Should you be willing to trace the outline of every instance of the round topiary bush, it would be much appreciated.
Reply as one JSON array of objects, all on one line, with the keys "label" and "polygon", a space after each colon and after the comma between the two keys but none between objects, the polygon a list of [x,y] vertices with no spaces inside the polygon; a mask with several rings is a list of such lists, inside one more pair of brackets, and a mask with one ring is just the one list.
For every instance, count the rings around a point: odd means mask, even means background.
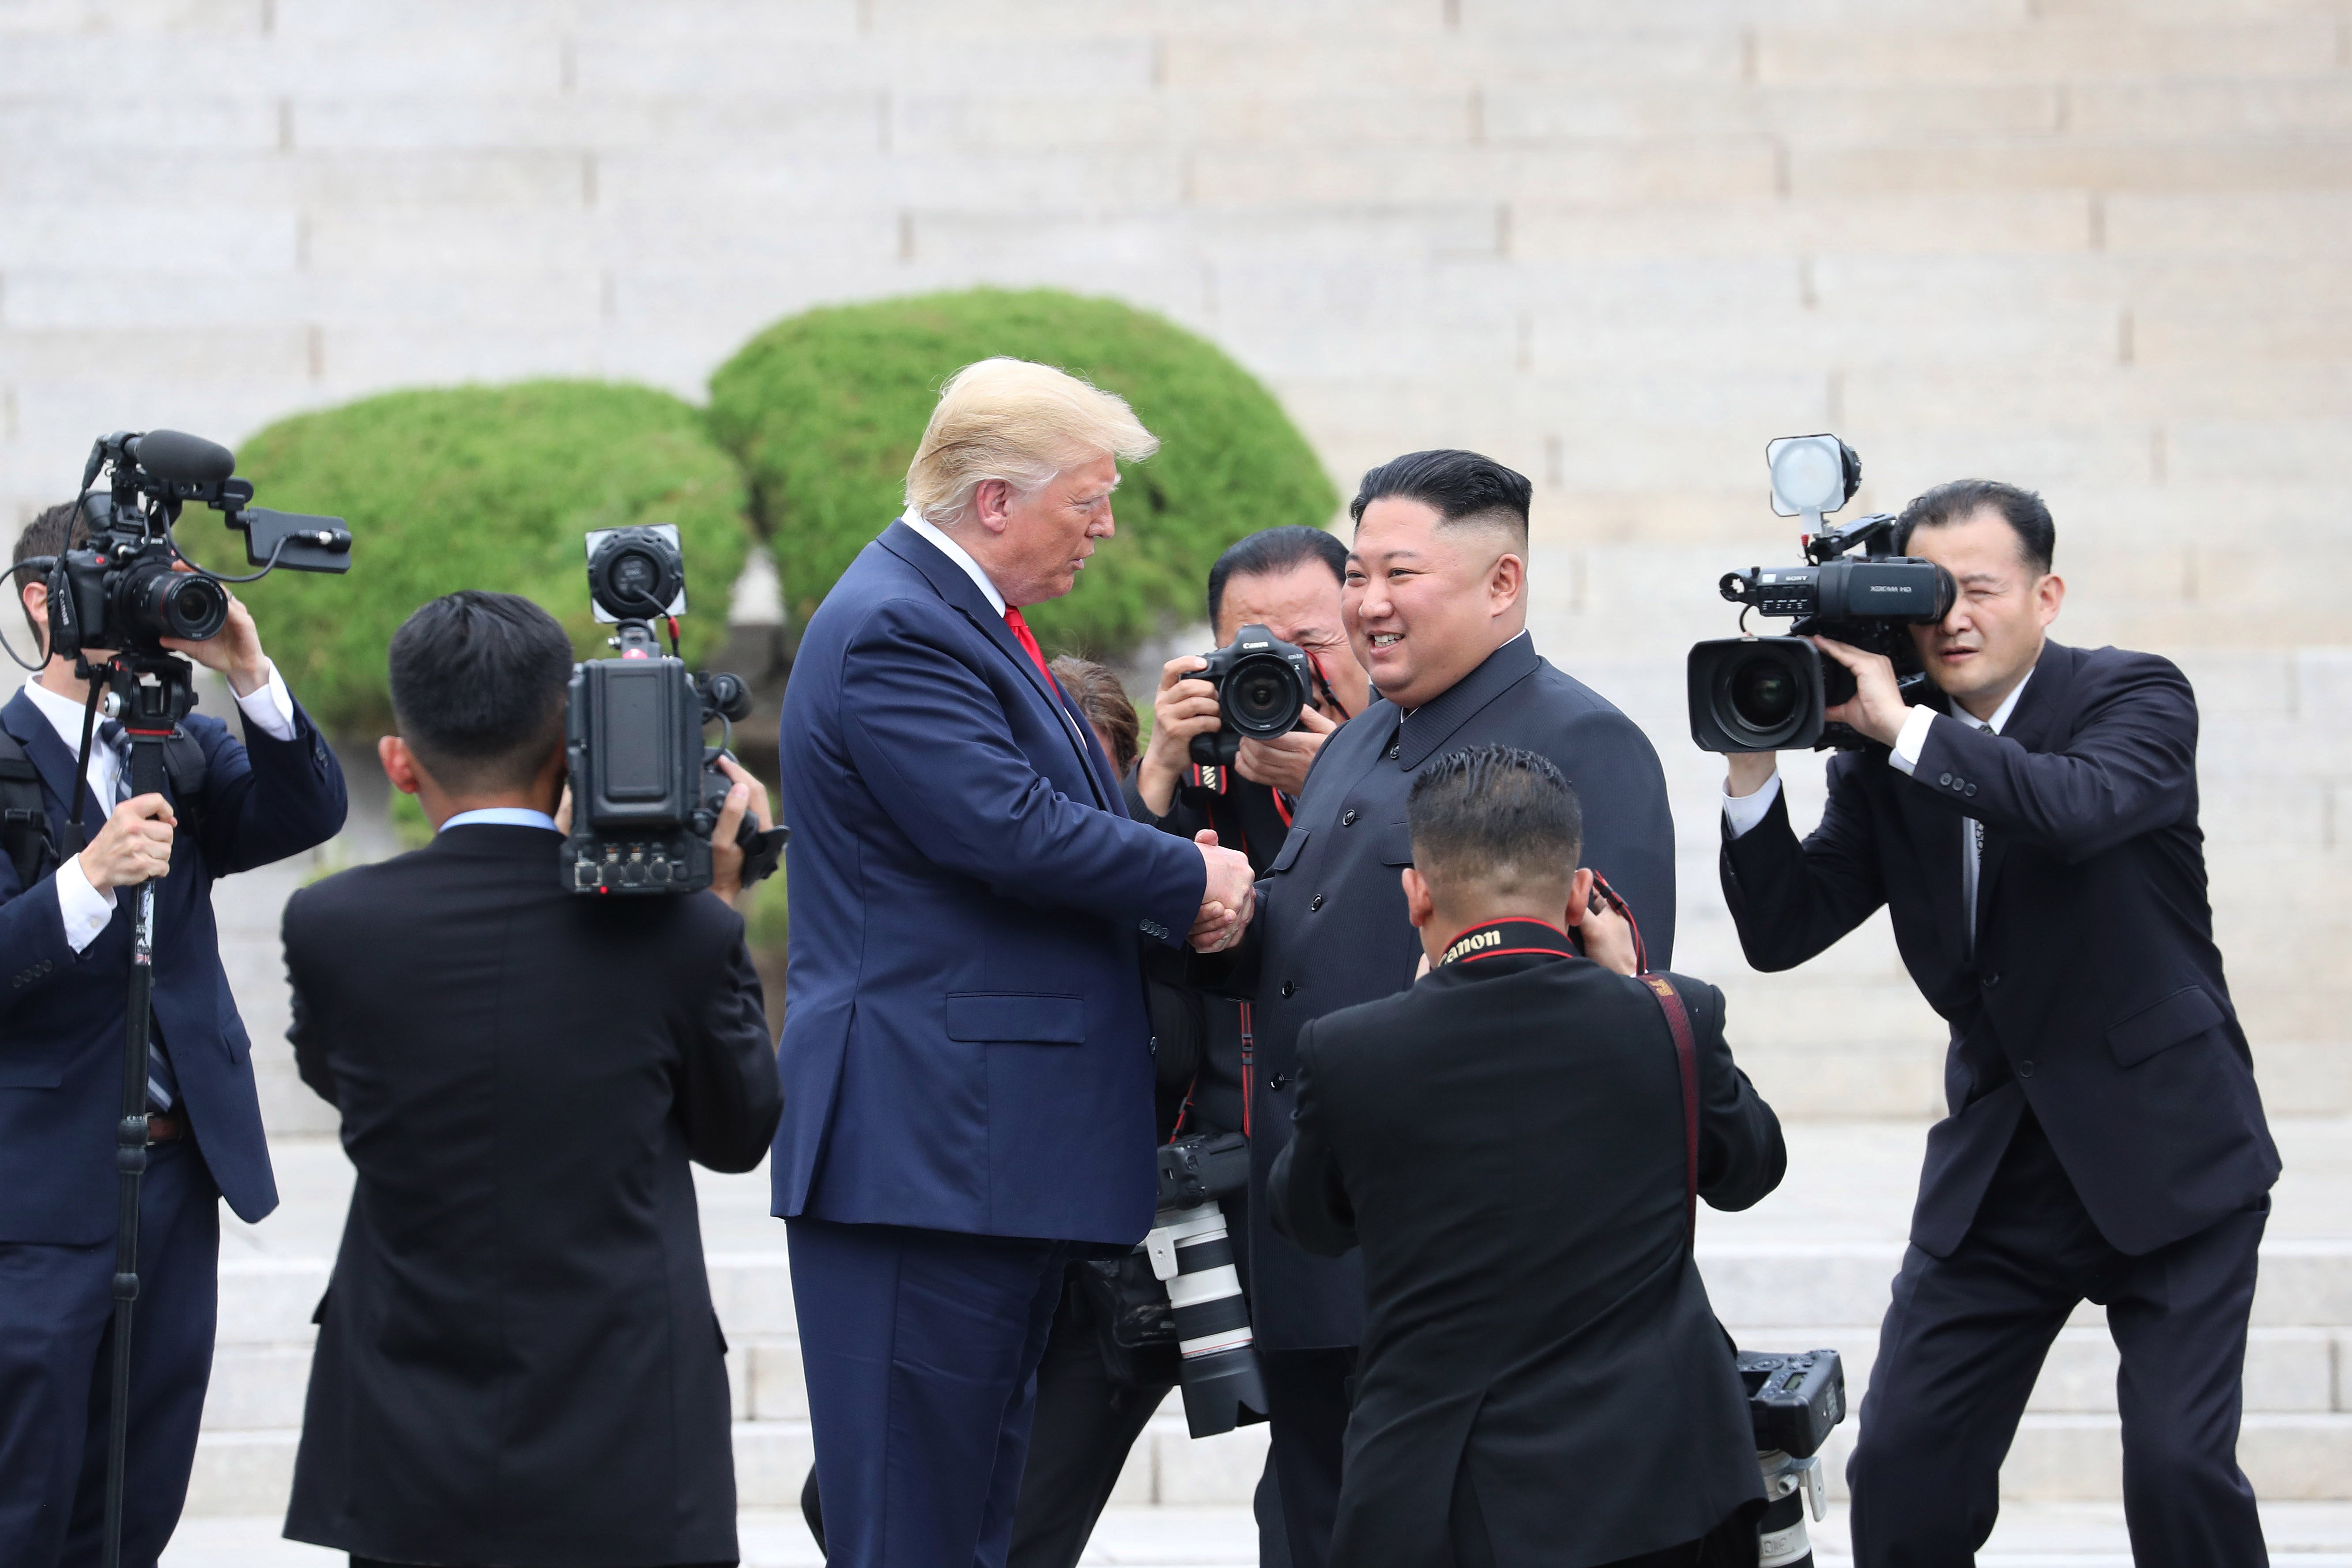
[{"label": "round topiary bush", "polygon": [[1339,500],[1315,455],[1267,391],[1217,347],[1157,316],[1118,302],[1049,290],[1013,292],[984,289],[813,310],[783,321],[757,336],[712,376],[710,420],[720,439],[743,460],[793,625],[803,624],[855,556],[901,510],[905,473],[945,380],[960,367],[991,355],[1013,355],[1063,367],[1125,397],[1163,446],[1157,457],[1128,471],[1115,506],[1118,536],[1101,547],[1071,595],[1029,612],[1043,642],[1117,658],[1169,622],[1199,616],[1208,567],[1230,542],[1266,526],[1327,523]]},{"label": "round topiary bush", "polygon": [[589,529],[667,521],[679,527],[688,575],[689,615],[680,622],[688,659],[710,655],[726,637],[730,595],[750,545],[740,474],[691,405],[651,388],[619,384],[551,380],[511,384],[397,392],[282,420],[239,447],[239,473],[254,481],[257,505],[346,517],[354,534],[352,572],[340,577],[281,572],[237,590],[252,603],[264,642],[301,701],[330,731],[360,738],[389,727],[386,651],[393,632],[423,602],[463,587],[529,595],[563,622],[583,657],[604,656],[607,631],[591,617],[583,537]]}]

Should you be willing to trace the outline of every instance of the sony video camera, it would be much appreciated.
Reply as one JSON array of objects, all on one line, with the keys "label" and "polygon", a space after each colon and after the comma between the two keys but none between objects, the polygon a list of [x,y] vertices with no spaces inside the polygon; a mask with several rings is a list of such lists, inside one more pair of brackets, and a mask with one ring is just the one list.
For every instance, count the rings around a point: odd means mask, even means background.
[{"label": "sony video camera", "polygon": [[1819,1452],[1847,1411],[1842,1363],[1836,1351],[1822,1349],[1801,1352],[1738,1352],[1736,1363],[1748,1394],[1755,1441],[1765,1486],[1768,1508],[1759,1521],[1760,1568],[1811,1568],[1813,1561],[1805,1521],[1808,1510],[1816,1522],[1826,1516],[1826,1501]]},{"label": "sony video camera", "polygon": [[1179,1370],[1190,1435],[1198,1439],[1265,1419],[1269,1405],[1246,1306],[1234,1263],[1233,1246],[1219,1200],[1246,1189],[1251,1159],[1245,1139],[1237,1132],[1182,1137],[1159,1149],[1159,1206],[1152,1226],[1139,1248],[1165,1289],[1181,1357]]},{"label": "sony video camera", "polygon": [[1723,598],[1762,615],[1799,617],[1790,636],[1706,640],[1692,647],[1686,670],[1693,741],[1703,750],[1720,752],[1858,747],[1868,742],[1846,725],[1825,721],[1825,711],[1850,700],[1856,689],[1852,673],[1806,640],[1814,634],[1890,658],[1906,701],[1921,694],[1927,679],[1906,626],[1938,622],[1950,611],[1958,592],[1950,574],[1934,562],[1885,553],[1897,520],[1889,514],[1868,515],[1835,529],[1822,521],[1851,500],[1862,474],[1859,457],[1834,435],[1777,438],[1767,448],[1775,513],[1803,518],[1810,526],[1801,538],[1805,565],[1727,574],[1718,584]]},{"label": "sony video camera", "polygon": [[[561,863],[564,887],[581,894],[686,893],[708,888],[714,879],[710,839],[731,784],[716,764],[726,747],[705,748],[704,727],[749,716],[751,696],[733,674],[690,674],[677,654],[677,616],[687,612],[683,564],[677,527],[663,524],[592,531],[586,536],[591,595],[596,618],[617,626],[611,643],[620,657],[577,664],[572,678],[565,728],[573,817]],[[737,835],[746,856],[742,879],[746,887],[774,870],[789,833],[782,826],[762,831],[747,812]],[[669,626],[672,654],[660,655],[651,623],[658,616]]]},{"label": "sony video camera", "polygon": [[[177,432],[160,430],[141,434],[119,432],[96,441],[86,467],[79,506],[88,537],[81,547],[24,562],[17,570],[47,573],[50,653],[78,658],[89,648],[152,659],[165,658],[162,638],[206,641],[226,626],[230,600],[224,582],[249,581],[276,567],[339,574],[349,570],[351,536],[341,519],[280,512],[247,505],[254,494],[251,482],[234,478],[234,453],[212,442]],[[186,571],[172,529],[188,501],[201,501],[222,512],[226,525],[245,533],[248,563],[261,569],[247,577],[221,578],[199,570]],[[92,493],[90,485],[111,464],[110,489]]]},{"label": "sony video camera", "polygon": [[1312,696],[1313,666],[1305,651],[1277,638],[1262,624],[1241,627],[1231,643],[1204,656],[1208,666],[1189,678],[1208,681],[1218,689],[1221,729],[1191,738],[1190,759],[1202,767],[1232,767],[1243,739],[1269,740],[1295,730]]}]

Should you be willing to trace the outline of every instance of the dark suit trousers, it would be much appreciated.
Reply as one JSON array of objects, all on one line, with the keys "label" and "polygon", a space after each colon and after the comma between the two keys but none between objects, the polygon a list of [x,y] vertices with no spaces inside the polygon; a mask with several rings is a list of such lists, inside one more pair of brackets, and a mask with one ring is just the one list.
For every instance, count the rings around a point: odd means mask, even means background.
[{"label": "dark suit trousers", "polygon": [[788,1221],[793,1283],[812,1415],[828,1561],[837,1568],[1003,1568],[1034,1414],[1034,1382],[1074,1245],[882,1226],[837,1224],[802,1217]]},{"label": "dark suit trousers", "polygon": [[2145,1568],[2261,1564],[2267,1561],[2252,1491],[2236,1463],[2245,1338],[2268,1200],[2166,1247],[2136,1258],[2115,1250],[2097,1232],[2032,1113],[2023,1116],[1968,1234],[1948,1259],[1911,1246],[1895,1281],[1848,1473],[1856,1568],[1966,1568],[1991,1531],[1998,1512],[1999,1472],[2048,1348],[2080,1300],[2103,1303],[2122,1361],[2117,1387],[2122,1426],[2125,1502],[2135,1561]]},{"label": "dark suit trousers", "polygon": [[[0,1561],[14,1568],[84,1568],[100,1562],[113,1352],[111,1283],[115,1242],[83,1245],[0,1243]],[[212,1359],[217,1301],[218,1191],[196,1148],[184,1141],[153,1148],[141,1193],[140,1290],[134,1317],[122,1560],[127,1568],[152,1565],[175,1529],[186,1493]]]},{"label": "dark suit trousers", "polygon": [[1354,1347],[1281,1351],[1261,1350],[1260,1357],[1270,1404],[1270,1450],[1277,1478],[1292,1563],[1298,1568],[1327,1568],[1336,1518],[1345,1434],[1350,1408],[1350,1387],[1359,1352]]}]

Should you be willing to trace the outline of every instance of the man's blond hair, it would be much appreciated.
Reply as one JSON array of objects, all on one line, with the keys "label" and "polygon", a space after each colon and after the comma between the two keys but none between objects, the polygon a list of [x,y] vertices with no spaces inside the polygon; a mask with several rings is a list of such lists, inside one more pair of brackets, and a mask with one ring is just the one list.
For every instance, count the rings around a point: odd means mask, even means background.
[{"label": "man's blond hair", "polygon": [[964,515],[980,483],[1001,479],[1024,493],[1034,490],[1067,468],[1109,453],[1125,461],[1139,461],[1156,453],[1160,442],[1140,424],[1125,400],[1055,367],[1010,357],[994,357],[964,367],[946,384],[906,478],[906,504],[915,514],[940,527],[951,526]]}]

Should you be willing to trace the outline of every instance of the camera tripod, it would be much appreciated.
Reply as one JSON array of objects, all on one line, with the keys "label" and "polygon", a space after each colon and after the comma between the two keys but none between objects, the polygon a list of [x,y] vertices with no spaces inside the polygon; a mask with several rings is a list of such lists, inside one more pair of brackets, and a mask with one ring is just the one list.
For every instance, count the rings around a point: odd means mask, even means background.
[{"label": "camera tripod", "polygon": [[[120,1568],[131,1367],[131,1336],[137,1295],[141,1186],[148,1162],[148,1060],[152,1043],[155,885],[152,878],[137,884],[115,1163],[119,1180],[119,1217],[115,1268],[111,1281],[113,1342],[102,1559],[104,1568]],[[96,720],[102,696],[100,679],[117,699],[117,716],[130,740],[130,795],[163,792],[168,778],[164,747],[195,704],[191,666],[184,658],[158,652],[131,651],[119,654],[100,668],[79,660],[77,673],[93,684],[85,717],[76,779],[86,781]]]}]

